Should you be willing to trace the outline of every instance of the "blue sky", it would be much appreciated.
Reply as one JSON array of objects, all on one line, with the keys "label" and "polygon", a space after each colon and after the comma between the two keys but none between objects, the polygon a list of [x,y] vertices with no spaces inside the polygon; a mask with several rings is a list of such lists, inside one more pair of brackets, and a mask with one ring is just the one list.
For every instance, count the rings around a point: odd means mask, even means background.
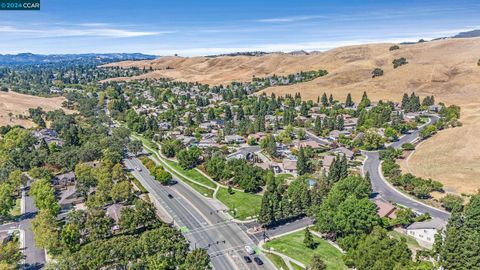
[{"label": "blue sky", "polygon": [[49,54],[57,53],[118,52],[139,52],[160,55],[177,54],[187,56],[258,50],[264,51],[325,50],[340,46],[366,43],[412,41],[452,35],[462,31],[480,29],[480,2],[456,0],[442,1],[329,1],[309,0],[274,1],[226,0],[222,1],[190,0],[153,1],[145,0],[123,1],[99,0],[41,0],[41,11],[0,11],[0,53],[14,53],[27,52]]}]

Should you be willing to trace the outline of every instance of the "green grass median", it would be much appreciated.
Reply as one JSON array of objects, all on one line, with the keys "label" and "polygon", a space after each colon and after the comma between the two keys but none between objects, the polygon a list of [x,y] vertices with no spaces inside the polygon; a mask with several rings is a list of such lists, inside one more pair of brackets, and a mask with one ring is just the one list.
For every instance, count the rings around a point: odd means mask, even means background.
[{"label": "green grass median", "polygon": [[261,206],[262,196],[243,192],[235,190],[233,190],[233,194],[229,194],[227,188],[221,187],[217,193],[217,199],[219,200],[229,208],[232,215],[233,208],[236,208],[236,213],[235,218],[242,220],[249,218],[253,218],[254,216],[258,215]]},{"label": "green grass median", "polygon": [[308,249],[303,242],[304,238],[304,231],[302,230],[272,240],[267,242],[264,246],[265,249],[273,248],[274,251],[281,253],[308,266],[315,254],[319,255],[326,265],[328,270],[340,270],[347,269],[343,261],[341,252],[327,241],[315,236],[313,236],[317,246],[315,249]]}]

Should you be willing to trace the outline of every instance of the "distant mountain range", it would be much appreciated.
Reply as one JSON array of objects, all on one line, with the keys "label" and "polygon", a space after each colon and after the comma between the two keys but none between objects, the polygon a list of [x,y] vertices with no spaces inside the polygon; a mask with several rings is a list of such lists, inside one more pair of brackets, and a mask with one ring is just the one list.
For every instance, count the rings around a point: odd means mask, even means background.
[{"label": "distant mountain range", "polygon": [[93,53],[83,54],[55,54],[47,55],[27,53],[21,53],[19,54],[6,54],[4,55],[0,54],[0,65],[26,65],[49,64],[59,63],[66,62],[75,62],[79,61],[83,62],[106,63],[127,60],[151,60],[158,57],[154,55],[149,55],[138,53],[117,53],[97,54]]},{"label": "distant mountain range", "polygon": [[453,38],[467,38],[476,37],[480,37],[480,30],[476,29],[478,30],[473,30],[464,32],[460,32],[460,33],[452,37]]},{"label": "distant mountain range", "polygon": [[[158,58],[158,56],[139,53],[114,53],[98,54],[94,53],[80,54],[55,54],[47,55],[27,53],[22,53],[18,54],[0,54],[0,65],[38,65],[47,64],[84,62],[99,64],[104,64],[114,62],[129,60],[152,60]],[[253,52],[241,52],[206,56],[210,58],[228,56],[262,56],[272,54],[272,52],[255,51]],[[480,29],[462,32],[450,37],[442,37],[434,39],[435,40],[454,38],[465,38],[480,37]],[[305,55],[314,54],[318,52],[308,52],[301,50],[292,52],[285,54],[296,55]],[[404,42],[399,44],[413,44],[425,41],[423,39],[417,42]],[[276,52],[276,54],[282,54],[284,53]]]}]

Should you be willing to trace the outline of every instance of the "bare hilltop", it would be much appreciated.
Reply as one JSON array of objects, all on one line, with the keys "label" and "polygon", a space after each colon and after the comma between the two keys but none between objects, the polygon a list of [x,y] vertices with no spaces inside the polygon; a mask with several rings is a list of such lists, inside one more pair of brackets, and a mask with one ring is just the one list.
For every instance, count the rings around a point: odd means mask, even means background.
[{"label": "bare hilltop", "polygon": [[[463,126],[443,131],[420,145],[403,167],[417,175],[442,181],[449,192],[462,193],[472,193],[480,187],[480,113],[480,68],[477,64],[480,58],[480,38],[463,38],[461,39],[446,39],[405,45],[399,44],[399,49],[391,50],[392,44],[371,44],[341,47],[324,52],[285,54],[275,53],[256,56],[182,57],[162,57],[154,60],[136,61],[124,61],[107,65],[112,66],[147,68],[154,71],[136,77],[128,78],[115,78],[118,80],[167,77],[176,80],[205,83],[210,85],[227,84],[232,81],[250,81],[253,76],[263,77],[275,74],[286,75],[302,71],[328,69],[329,75],[304,83],[266,88],[261,93],[282,95],[300,92],[303,99],[316,99],[325,92],[332,95],[337,99],[343,101],[349,92],[358,101],[363,91],[367,91],[369,97],[375,100],[388,99],[400,101],[403,93],[415,92],[421,96],[434,95],[437,101],[461,106]],[[404,57],[408,63],[394,69],[391,61]],[[372,78],[372,71],[375,67],[383,70],[383,76]]]}]

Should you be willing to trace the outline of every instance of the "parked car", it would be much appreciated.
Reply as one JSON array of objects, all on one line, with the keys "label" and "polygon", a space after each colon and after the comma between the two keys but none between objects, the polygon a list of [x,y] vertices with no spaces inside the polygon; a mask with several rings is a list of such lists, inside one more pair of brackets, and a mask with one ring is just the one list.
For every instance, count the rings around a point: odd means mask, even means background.
[{"label": "parked car", "polygon": [[255,252],[253,248],[247,245],[246,247],[245,245],[245,249],[248,254],[251,255],[255,254]]},{"label": "parked car", "polygon": [[258,265],[263,265],[263,261],[258,257],[255,257],[254,260],[257,264]]},{"label": "parked car", "polygon": [[246,262],[247,263],[251,263],[252,261],[250,257],[249,256],[245,256],[243,257]]}]

